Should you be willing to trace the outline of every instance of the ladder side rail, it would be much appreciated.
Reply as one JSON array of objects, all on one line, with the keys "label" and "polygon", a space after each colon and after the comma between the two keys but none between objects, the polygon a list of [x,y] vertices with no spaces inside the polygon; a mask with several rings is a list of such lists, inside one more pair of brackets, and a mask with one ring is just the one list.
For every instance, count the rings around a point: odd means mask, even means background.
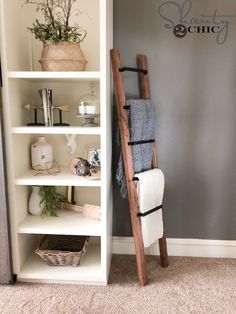
[{"label": "ladder side rail", "polygon": [[[150,88],[150,84],[148,72],[146,73],[148,74],[140,73],[139,74],[139,82],[141,97],[145,99],[150,99],[151,97]],[[159,246],[161,265],[162,267],[166,267],[169,265],[167,247],[165,231],[165,226],[164,229],[163,236],[159,241]],[[137,64],[138,68],[142,68],[144,70],[148,70],[148,66],[147,57],[144,55],[138,55],[137,58]],[[153,152],[152,167],[154,168],[158,168],[158,161],[157,154],[156,145],[154,142],[153,147]],[[163,218],[163,222],[164,224],[164,220]]]},{"label": "ladder side rail", "polygon": [[132,155],[131,146],[127,144],[130,140],[130,136],[127,113],[124,107],[126,103],[124,84],[122,75],[120,71],[121,65],[119,50],[117,49],[111,49],[111,59],[114,81],[114,85],[116,93],[116,97],[118,116],[122,148],[122,152],[124,164],[128,195],[132,227],[134,239],[137,265],[139,281],[142,286],[147,285],[147,276],[145,258],[144,248],[142,234],[141,224],[140,220],[137,215],[139,211],[136,188],[135,183],[133,180],[134,175]]},{"label": "ladder side rail", "polygon": [[[140,93],[141,98],[146,99],[151,99],[150,84],[149,75],[147,71],[147,74],[139,73],[138,78],[139,76],[139,85]],[[148,66],[147,57],[144,55],[137,55],[137,64],[138,68],[140,68],[144,70],[148,70]],[[153,154],[152,167],[154,168],[158,168],[158,161],[156,148],[156,144],[154,142],[153,147]]]}]

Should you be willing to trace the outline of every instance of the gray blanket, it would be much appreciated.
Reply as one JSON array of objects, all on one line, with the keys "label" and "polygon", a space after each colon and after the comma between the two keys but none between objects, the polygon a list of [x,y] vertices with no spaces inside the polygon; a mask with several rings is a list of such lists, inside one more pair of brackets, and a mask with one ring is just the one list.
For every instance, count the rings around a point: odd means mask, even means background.
[{"label": "gray blanket", "polygon": [[[150,100],[136,99],[131,99],[126,102],[126,105],[131,107],[128,110],[128,116],[131,142],[135,141],[155,139],[155,107]],[[133,163],[134,167],[134,172],[139,173],[151,169],[152,163],[152,143],[131,146],[132,150]],[[122,154],[120,156],[116,173],[116,178],[120,188],[121,197],[126,198],[127,196],[127,189],[124,168]]]}]

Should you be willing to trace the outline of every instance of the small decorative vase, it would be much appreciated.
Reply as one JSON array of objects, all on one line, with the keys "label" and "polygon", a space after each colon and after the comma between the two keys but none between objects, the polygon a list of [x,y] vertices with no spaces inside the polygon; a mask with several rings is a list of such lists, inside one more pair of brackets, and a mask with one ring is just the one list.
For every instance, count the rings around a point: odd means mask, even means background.
[{"label": "small decorative vase", "polygon": [[53,160],[52,145],[46,142],[46,140],[44,136],[39,136],[37,140],[31,147],[31,158],[32,168],[36,170],[44,170],[52,168],[53,162]]},{"label": "small decorative vase", "polygon": [[31,215],[38,216],[42,215],[42,208],[40,204],[40,203],[42,199],[40,195],[40,186],[32,186],[32,191],[29,200],[29,212]]},{"label": "small decorative vase", "polygon": [[86,65],[87,62],[81,49],[79,43],[69,42],[60,42],[62,43],[50,44],[44,44],[40,61],[43,71],[85,71]]}]

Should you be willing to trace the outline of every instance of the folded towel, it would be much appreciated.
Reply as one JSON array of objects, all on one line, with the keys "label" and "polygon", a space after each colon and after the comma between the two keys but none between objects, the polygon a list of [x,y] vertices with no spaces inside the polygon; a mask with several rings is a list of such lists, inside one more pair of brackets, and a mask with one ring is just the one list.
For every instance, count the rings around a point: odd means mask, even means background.
[{"label": "folded towel", "polygon": [[[128,110],[128,118],[130,133],[130,138],[131,142],[138,141],[155,139],[155,107],[153,103],[149,100],[139,99],[131,99],[126,102],[126,105],[130,107]],[[152,143],[145,143],[147,144],[135,145],[131,146],[132,152],[133,164],[135,173],[139,173],[143,171],[151,169],[152,163]],[[127,196],[127,191],[124,168],[122,154],[120,154],[116,175],[117,181],[120,187],[121,197],[126,198]]]},{"label": "folded towel", "polygon": [[[137,182],[137,189],[139,208],[139,213],[144,213],[161,205],[162,205],[164,190],[164,176],[161,170],[157,168],[134,175],[140,179]],[[148,247],[159,239],[163,237],[163,226],[162,209],[158,209],[158,210],[151,213],[146,216],[140,218],[141,220],[142,231],[144,247]]]}]

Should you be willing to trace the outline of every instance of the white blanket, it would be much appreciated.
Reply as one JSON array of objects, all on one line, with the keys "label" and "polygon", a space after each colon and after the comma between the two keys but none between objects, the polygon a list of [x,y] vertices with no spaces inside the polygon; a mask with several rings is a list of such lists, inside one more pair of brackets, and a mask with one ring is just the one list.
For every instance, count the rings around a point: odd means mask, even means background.
[{"label": "white blanket", "polygon": [[[163,172],[159,169],[153,169],[134,175],[140,180],[137,183],[137,192],[138,196],[139,208],[140,213],[144,213],[161,205],[162,205],[164,190],[164,176]],[[146,216],[139,218],[141,219],[142,233],[143,237],[144,247],[148,247],[159,239],[163,237],[163,227],[162,208],[157,210]]]}]

